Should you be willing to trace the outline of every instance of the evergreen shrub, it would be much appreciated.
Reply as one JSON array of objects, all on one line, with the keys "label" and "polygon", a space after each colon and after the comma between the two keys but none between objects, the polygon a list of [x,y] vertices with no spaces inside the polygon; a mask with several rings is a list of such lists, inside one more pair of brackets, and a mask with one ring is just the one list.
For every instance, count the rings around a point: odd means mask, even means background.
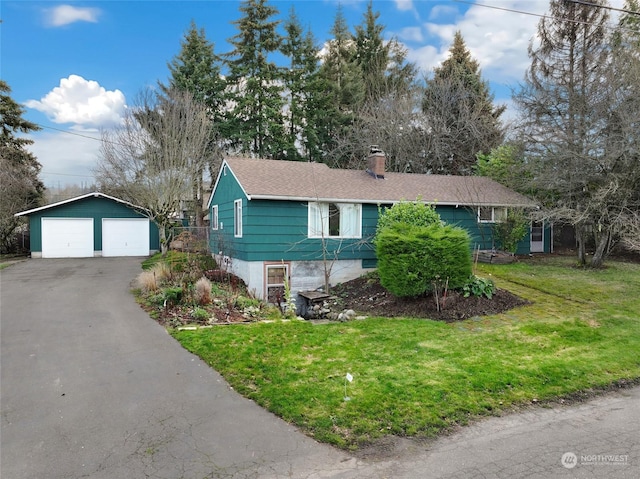
[{"label": "evergreen shrub", "polygon": [[436,210],[434,205],[417,202],[403,202],[394,205],[390,208],[386,209],[379,208],[379,219],[377,225],[377,232],[387,227],[403,223],[416,226],[428,226],[433,224],[442,225],[444,224]]},{"label": "evergreen shrub", "polygon": [[428,226],[417,226],[406,223],[399,223],[380,229],[376,237],[376,250],[378,261],[378,268],[381,284],[396,296],[405,297],[417,296],[433,291],[433,282],[448,281],[449,289],[463,288],[472,273],[472,263],[470,251],[470,237],[464,229],[439,222]]}]

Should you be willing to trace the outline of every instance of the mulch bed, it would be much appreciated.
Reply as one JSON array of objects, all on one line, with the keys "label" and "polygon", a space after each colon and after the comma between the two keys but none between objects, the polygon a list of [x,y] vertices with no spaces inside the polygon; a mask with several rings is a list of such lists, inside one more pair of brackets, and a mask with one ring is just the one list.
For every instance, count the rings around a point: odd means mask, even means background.
[{"label": "mulch bed", "polygon": [[413,298],[398,298],[383,288],[377,278],[364,276],[336,286],[330,291],[335,296],[340,307],[344,309],[349,309],[372,316],[391,317],[409,317],[426,318],[444,321],[457,321],[485,315],[497,314],[528,303],[527,301],[505,290],[496,289],[491,300],[485,297],[471,297],[466,298],[458,291],[448,291],[444,307],[441,311],[437,311],[436,303],[432,295]]}]

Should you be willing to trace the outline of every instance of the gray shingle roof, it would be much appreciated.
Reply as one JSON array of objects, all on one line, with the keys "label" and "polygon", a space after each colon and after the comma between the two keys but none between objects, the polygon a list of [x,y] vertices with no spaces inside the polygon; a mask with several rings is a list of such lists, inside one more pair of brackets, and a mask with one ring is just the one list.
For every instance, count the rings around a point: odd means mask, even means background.
[{"label": "gray shingle roof", "polygon": [[536,202],[486,177],[435,175],[386,172],[384,179],[376,179],[365,171],[356,170],[332,169],[325,164],[304,162],[241,158],[234,157],[224,160],[240,184],[249,199],[271,199],[313,201],[326,201],[383,204],[420,199],[425,202],[449,205],[474,205],[537,207]]}]

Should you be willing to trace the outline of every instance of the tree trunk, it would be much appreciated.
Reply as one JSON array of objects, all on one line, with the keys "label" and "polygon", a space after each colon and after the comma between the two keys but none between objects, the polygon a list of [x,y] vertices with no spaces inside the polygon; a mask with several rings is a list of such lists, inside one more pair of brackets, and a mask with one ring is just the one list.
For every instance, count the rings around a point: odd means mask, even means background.
[{"label": "tree trunk", "polygon": [[580,265],[584,266],[586,263],[586,254],[585,241],[583,227],[580,225],[576,225],[575,230],[577,245],[577,251],[578,261]]},{"label": "tree trunk", "polygon": [[164,224],[160,224],[158,225],[160,240],[160,248],[162,256],[164,256],[167,254],[169,247],[168,240],[166,232],[166,229]]},{"label": "tree trunk", "polygon": [[599,268],[603,266],[604,261],[612,233],[608,230],[600,234],[598,239],[597,244],[596,250],[592,258],[591,263],[591,267],[595,268]]},{"label": "tree trunk", "polygon": [[193,207],[195,218],[195,226],[200,228],[204,226],[203,218],[204,212],[202,201],[203,195],[203,182],[202,180],[203,170],[200,170],[193,180]]}]

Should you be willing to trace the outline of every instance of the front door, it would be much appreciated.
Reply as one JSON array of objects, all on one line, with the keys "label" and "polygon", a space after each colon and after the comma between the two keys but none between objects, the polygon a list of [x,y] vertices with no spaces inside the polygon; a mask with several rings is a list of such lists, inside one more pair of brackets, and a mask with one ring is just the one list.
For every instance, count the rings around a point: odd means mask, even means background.
[{"label": "front door", "polygon": [[530,242],[530,253],[540,253],[544,252],[544,222],[538,222],[534,221],[531,225]]}]

